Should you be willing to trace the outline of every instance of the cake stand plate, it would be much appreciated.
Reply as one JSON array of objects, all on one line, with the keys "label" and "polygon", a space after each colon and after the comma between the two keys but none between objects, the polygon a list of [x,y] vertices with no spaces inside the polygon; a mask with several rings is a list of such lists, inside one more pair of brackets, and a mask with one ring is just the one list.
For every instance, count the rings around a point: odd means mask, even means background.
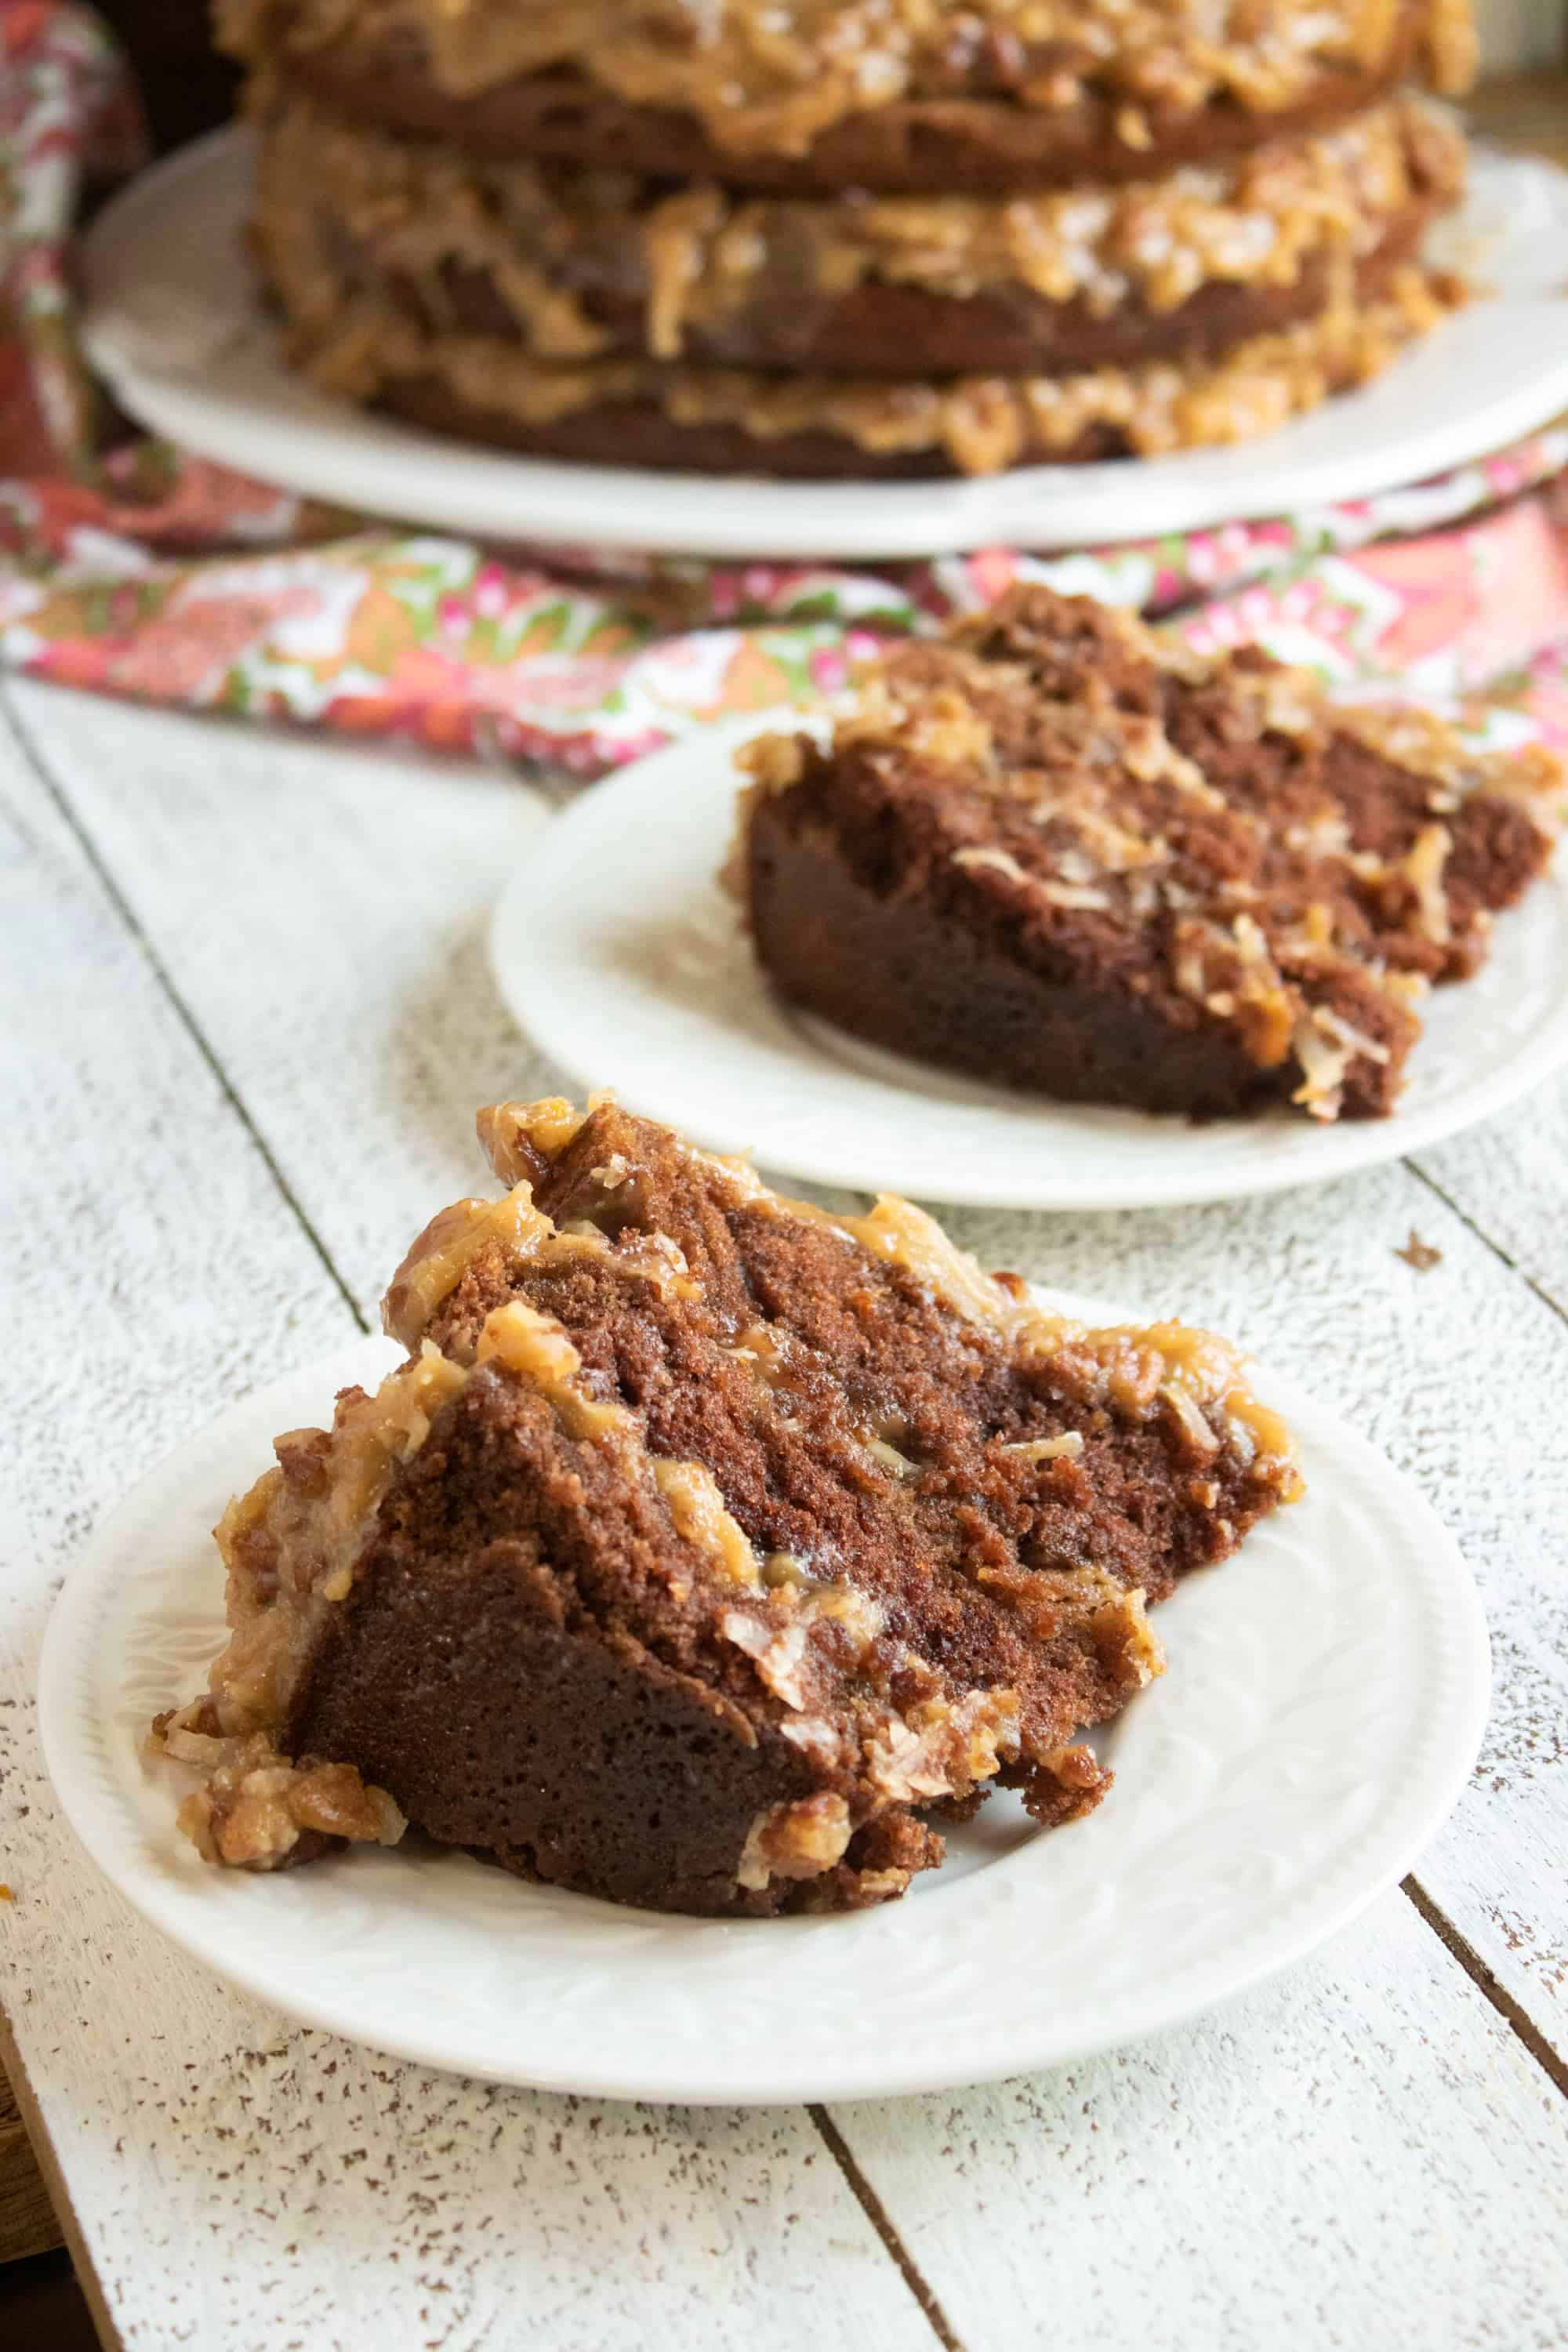
[{"label": "cake stand plate", "polygon": [[252,171],[250,133],[225,131],[173,157],[134,183],[97,221],[86,240],[86,347],[123,407],[143,425],[206,457],[300,492],[375,514],[485,537],[695,555],[866,559],[932,556],[1004,543],[1043,549],[1135,540],[1251,517],[1301,511],[1419,480],[1531,432],[1568,403],[1568,302],[1558,299],[1568,247],[1568,174],[1542,161],[1479,157],[1469,208],[1444,237],[1499,293],[1453,318],[1369,388],[1340,398],[1260,442],[1135,462],[1022,469],[1001,477],[932,483],[788,483],[696,476],[547,461],[499,454],[361,413],[290,373],[241,245]]},{"label": "cake stand plate", "polygon": [[1036,1097],[885,1053],[785,1007],[766,984],[733,905],[716,879],[734,830],[735,750],[751,733],[810,724],[791,712],[714,729],[629,767],[556,815],[499,902],[491,925],[491,966],[511,1013],[536,1045],[584,1088],[612,1087],[628,1108],[668,1122],[710,1149],[751,1152],[766,1167],[825,1182],[973,1205],[1070,1211],[1163,1206],[1271,1192],[1398,1158],[1492,1114],[1568,1062],[1568,875],[1564,860],[1496,926],[1492,955],[1477,979],[1428,996],[1400,1108],[1391,1118],[1322,1125],[1289,1109],[1210,1123]]},{"label": "cake stand plate", "polygon": [[[197,1691],[223,1630],[223,1573],[209,1531],[228,1496],[256,1477],[276,1431],[327,1420],[339,1386],[374,1381],[398,1360],[391,1342],[369,1339],[249,1397],[159,1466],[100,1528],[67,1580],[45,1642],[38,1696],[42,1742],[58,1800],[89,1853],[128,1901],[175,1944],[237,1986],[305,2022],[424,2064],[569,2093],[697,2103],[770,2103],[918,2092],[1036,2069],[1151,2033],[1209,2008],[1306,1953],[1403,1875],[1462,1791],[1485,1724],[1489,1660],[1480,1605],[1457,1548],[1420,1495],[1361,1438],[1283,1379],[1259,1383],[1298,1432],[1309,1496],[1255,1531],[1235,1561],[1193,1575],[1157,1615],[1170,1668],[1096,1743],[1117,1774],[1110,1797],[1087,1821],[1042,1834],[1006,1794],[951,1836],[950,1859],[896,1904],[847,1916],[720,1922],[641,1912],[518,1880],[416,1837],[265,1878],[205,1867],[174,1826],[182,1770],[147,1759],[142,1742],[153,1713]],[[1125,1320],[1125,1310],[1047,1296],[1089,1320]]]}]

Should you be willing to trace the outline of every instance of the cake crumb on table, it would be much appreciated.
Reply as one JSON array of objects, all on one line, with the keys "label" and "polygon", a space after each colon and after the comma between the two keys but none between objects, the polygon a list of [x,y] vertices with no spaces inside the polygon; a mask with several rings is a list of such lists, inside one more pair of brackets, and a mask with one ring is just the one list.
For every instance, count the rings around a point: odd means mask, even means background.
[{"label": "cake crumb on table", "polygon": [[1410,1265],[1418,1273],[1426,1273],[1441,1262],[1443,1254],[1439,1249],[1427,1243],[1412,1227],[1405,1245],[1395,1249],[1394,1254]]}]

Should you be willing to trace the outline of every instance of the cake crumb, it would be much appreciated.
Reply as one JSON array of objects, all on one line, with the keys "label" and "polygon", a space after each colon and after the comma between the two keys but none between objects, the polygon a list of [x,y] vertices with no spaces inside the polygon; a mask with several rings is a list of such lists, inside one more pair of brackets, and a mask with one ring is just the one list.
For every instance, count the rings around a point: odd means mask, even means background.
[{"label": "cake crumb", "polygon": [[13,1889],[6,1882],[0,1882],[0,1901],[8,1902],[15,1902],[16,1898]]},{"label": "cake crumb", "polygon": [[1439,1249],[1428,1244],[1412,1227],[1405,1244],[1394,1250],[1394,1254],[1410,1265],[1418,1273],[1426,1273],[1440,1263],[1443,1254]]}]

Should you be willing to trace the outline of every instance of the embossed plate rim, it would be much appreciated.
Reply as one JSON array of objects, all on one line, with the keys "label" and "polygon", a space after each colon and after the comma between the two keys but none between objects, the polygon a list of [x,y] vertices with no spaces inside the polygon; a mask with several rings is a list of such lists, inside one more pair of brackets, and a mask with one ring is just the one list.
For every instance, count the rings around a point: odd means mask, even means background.
[{"label": "embossed plate rim", "polygon": [[[1484,1616],[1457,1545],[1416,1489],[1358,1435],[1286,1379],[1259,1377],[1300,1434],[1310,1498],[1255,1533],[1237,1561],[1191,1580],[1159,1615],[1173,1654],[1172,1674],[1121,1719],[1117,1788],[1088,1822],[1026,1842],[997,1865],[852,1917],[732,1923],[665,1918],[514,1883],[462,1857],[361,1853],[269,1882],[207,1872],[174,1832],[171,1775],[137,1756],[125,1697],[163,1588],[166,1622],[184,1618],[190,1570],[210,1560],[200,1621],[210,1621],[221,1579],[203,1531],[230,1489],[253,1476],[272,1431],[324,1414],[334,1389],[396,1360],[389,1342],[369,1339],[255,1392],[167,1457],[98,1529],[69,1574],[48,1626],[40,1675],[39,1731],[61,1808],[96,1865],[153,1927],[219,1976],[302,2021],[426,2065],[552,2091],[707,2104],[747,2104],[915,2093],[1036,2069],[1127,2042],[1201,2013],[1305,1955],[1400,1878],[1462,1791],[1485,1726],[1489,1665]],[[1087,1936],[1120,1948],[1129,1935],[1114,1855],[1141,1852],[1169,1855],[1183,1885],[1191,1851],[1231,1871],[1229,1906],[1142,1925],[1175,1963],[1100,2000]],[[1292,1622],[1289,1642],[1268,1639],[1272,1587],[1297,1601],[1306,1571],[1342,1612],[1354,1587],[1356,1635],[1394,1678],[1374,1693],[1353,1655],[1342,1677],[1306,1665],[1308,1628]],[[1247,1627],[1248,1567],[1254,1571],[1252,1644],[1306,1679],[1289,1708],[1246,1725],[1247,1696],[1221,1717],[1205,1696]],[[1224,1738],[1236,1758],[1268,1757],[1303,1834],[1274,1810],[1272,1845],[1237,1834]],[[832,1937],[833,2002],[795,2015],[753,1997],[759,1966],[784,1963],[801,1986],[815,1979],[803,1942]],[[1341,1822],[1315,1811],[1318,1772],[1328,1757],[1352,1765],[1355,1783]],[[1123,1319],[1123,1310],[1052,1291],[1049,1301],[1096,1319]],[[1362,1515],[1362,1538],[1333,1530],[1342,1497]],[[1321,1851],[1302,1884],[1289,1869],[1315,1832]],[[856,2025],[868,2012],[891,2021],[872,2038]],[[1368,1589],[1387,1622],[1361,1623]],[[570,2013],[579,1982],[586,1984],[586,2013]]]},{"label": "embossed plate rim", "polygon": [[764,1165],[810,1181],[973,1206],[1067,1211],[1173,1206],[1260,1195],[1348,1174],[1425,1148],[1500,1110],[1568,1063],[1568,856],[1497,927],[1491,956],[1476,979],[1428,998],[1402,1106],[1390,1118],[1323,1125],[1285,1111],[1195,1127],[1178,1118],[1038,1099],[900,1060],[790,1013],[769,992],[716,877],[732,836],[735,748],[768,728],[821,730],[825,718],[778,709],[718,726],[633,763],[557,813],[503,890],[489,924],[490,967],[512,1016],[541,1050],[584,1087],[614,1088],[628,1107],[665,1121],[713,1150],[751,1152]]}]

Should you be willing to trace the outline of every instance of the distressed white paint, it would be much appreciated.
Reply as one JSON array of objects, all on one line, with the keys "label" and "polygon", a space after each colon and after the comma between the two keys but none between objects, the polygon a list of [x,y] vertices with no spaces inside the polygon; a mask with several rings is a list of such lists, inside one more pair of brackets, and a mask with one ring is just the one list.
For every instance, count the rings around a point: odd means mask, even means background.
[{"label": "distressed white paint", "polygon": [[[946,2096],[840,2107],[837,2119],[862,2168],[919,2253],[923,2273],[961,2339],[1022,2352],[1054,2352],[1066,2341],[1103,2352],[1371,2352],[1420,2347],[1437,2352],[1557,2352],[1568,2316],[1568,2173],[1562,2147],[1568,2109],[1498,2020],[1475,2035],[1467,1983],[1406,1900],[1395,1893],[1322,1956],[1199,2026],[1039,2079]],[[1517,2197],[1539,2218],[1521,2231],[1507,2218]]]},{"label": "distressed white paint", "polygon": [[1505,1115],[1420,1156],[1419,1165],[1468,1218],[1568,1315],[1568,1078],[1558,1078]]},{"label": "distressed white paint", "polygon": [[[0,1737],[15,1760],[0,1805],[5,1868],[22,1898],[0,1936],[20,1949],[16,2022],[107,2293],[129,2341],[279,2352],[286,2346],[660,2343],[931,2343],[929,2327],[805,2117],[657,2115],[461,2086],[287,2029],[158,1948],[95,1883],[52,1818],[26,1717],[26,1679],[47,1581],[81,1530],[143,1462],[256,1378],[342,1337],[349,1314],[242,1123],[237,1103],[364,1312],[430,1209],[481,1179],[470,1123],[478,1101],[552,1082],[510,1030],[488,984],[480,937],[489,899],[543,814],[511,780],[223,729],[15,685],[8,696],[234,1091],[226,1097],[37,790],[0,743],[0,784],[24,814],[8,870],[37,911],[0,929],[25,1024],[9,1087],[26,1184],[25,1274],[11,1327],[44,1375],[11,1352],[29,1512],[3,1588],[16,1640]],[[1558,2094],[1403,1897],[1392,1897],[1315,1963],[1195,2032],[1031,2084],[908,2105],[841,2108],[837,2120],[971,2352],[1071,2335],[1091,2345],[1334,2346],[1410,2339],[1525,2352],[1568,2328],[1559,2243],[1565,2110]],[[1422,1867],[1422,1880],[1546,2034],[1568,2046],[1563,1853],[1568,1850],[1568,1612],[1560,1562],[1568,1497],[1542,1427],[1568,1386],[1568,1325],[1411,1171],[1391,1167],[1327,1192],[1181,1213],[1064,1220],[967,1213],[952,1222],[993,1264],[1215,1320],[1343,1406],[1419,1478],[1464,1540],[1485,1588],[1497,1645],[1499,1704],[1484,1769]],[[1488,1174],[1466,1212],[1545,1233],[1529,1166],[1514,1185]],[[1422,1276],[1393,1255],[1413,1223],[1445,1255]]]}]

